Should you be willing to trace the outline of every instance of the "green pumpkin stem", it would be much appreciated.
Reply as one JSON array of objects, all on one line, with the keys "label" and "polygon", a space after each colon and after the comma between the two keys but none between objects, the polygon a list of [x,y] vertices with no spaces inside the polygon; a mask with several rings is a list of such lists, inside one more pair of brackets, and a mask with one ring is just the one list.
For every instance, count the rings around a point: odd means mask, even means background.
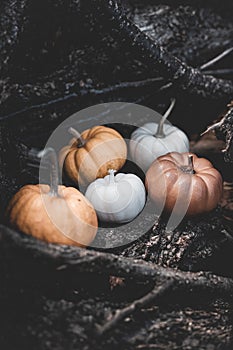
[{"label": "green pumpkin stem", "polygon": [[155,135],[153,135],[157,138],[165,138],[164,128],[164,124],[168,117],[171,113],[175,105],[176,101],[175,99],[171,99],[171,102],[169,107],[163,116],[160,121]]},{"label": "green pumpkin stem", "polygon": [[115,178],[114,173],[115,175],[116,171],[117,170],[111,169],[108,170],[109,176],[109,184],[114,184],[115,182]]},{"label": "green pumpkin stem", "polygon": [[78,143],[78,147],[80,147],[80,148],[84,146],[86,142],[85,141],[82,136],[77,130],[72,127],[70,127],[68,131],[70,134],[76,138]]},{"label": "green pumpkin stem", "polygon": [[41,158],[43,158],[48,157],[50,161],[50,190],[49,195],[54,197],[58,197],[60,195],[58,194],[59,178],[58,165],[57,156],[55,151],[53,148],[49,147],[38,153],[38,157]]}]

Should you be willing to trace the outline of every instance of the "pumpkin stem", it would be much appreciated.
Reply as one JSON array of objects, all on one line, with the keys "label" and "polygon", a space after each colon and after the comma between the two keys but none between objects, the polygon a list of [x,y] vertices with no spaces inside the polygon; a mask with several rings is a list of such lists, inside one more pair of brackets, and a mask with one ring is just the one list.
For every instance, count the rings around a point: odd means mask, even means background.
[{"label": "pumpkin stem", "polygon": [[194,174],[195,173],[194,168],[193,157],[194,156],[190,155],[189,154],[188,159],[189,164],[188,164],[190,171],[190,173]]},{"label": "pumpkin stem", "polygon": [[76,138],[78,143],[78,147],[80,148],[84,146],[86,142],[85,141],[81,135],[77,130],[72,127],[71,126],[68,130],[68,132]]},{"label": "pumpkin stem", "polygon": [[171,102],[169,107],[161,119],[158,126],[156,134],[154,136],[157,138],[164,138],[166,136],[164,132],[164,124],[168,117],[171,113],[175,105],[176,101],[175,99],[171,99]]},{"label": "pumpkin stem", "polygon": [[109,176],[109,184],[114,184],[115,182],[115,178],[114,173],[115,175],[116,171],[117,170],[111,169],[108,170]]},{"label": "pumpkin stem", "polygon": [[181,170],[186,173],[189,174],[195,174],[193,159],[193,155],[189,155],[188,158],[188,165],[186,166],[181,167]]},{"label": "pumpkin stem", "polygon": [[52,196],[57,197],[59,196],[58,191],[59,180],[58,169],[58,163],[56,153],[54,149],[50,147],[48,148],[47,148],[38,153],[38,157],[41,158],[45,157],[49,157],[50,161],[50,168],[51,166],[50,175],[50,190],[49,194]]}]

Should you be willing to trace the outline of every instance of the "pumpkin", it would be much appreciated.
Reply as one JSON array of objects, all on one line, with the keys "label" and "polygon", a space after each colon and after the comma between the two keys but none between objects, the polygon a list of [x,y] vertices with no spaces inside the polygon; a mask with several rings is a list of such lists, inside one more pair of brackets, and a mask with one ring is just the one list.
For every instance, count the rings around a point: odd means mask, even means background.
[{"label": "pumpkin", "polygon": [[210,211],[216,207],[222,195],[222,178],[220,174],[206,158],[198,158],[194,153],[181,153],[174,152],[160,157],[155,161],[154,161],[146,174],[146,186],[150,198],[159,206],[164,202],[164,208],[166,212],[170,213],[173,211],[179,214],[194,215],[205,213]]},{"label": "pumpkin", "polygon": [[120,173],[115,176],[114,175],[115,170],[109,170],[109,174],[102,179],[98,179],[89,185],[85,194],[86,198],[92,203],[100,220],[108,222],[123,223],[132,221],[142,210],[145,204],[146,198],[146,194],[144,185],[140,178],[133,174],[126,174]]},{"label": "pumpkin", "polygon": [[70,145],[63,148],[60,154],[60,166],[64,165],[64,171],[73,182],[83,185],[89,184],[97,178],[102,178],[108,174],[108,169],[112,168],[119,170],[125,163],[127,155],[127,146],[122,136],[115,130],[111,128],[103,126],[98,126],[85,130],[81,135],[78,131],[71,127],[69,131],[75,138],[71,140]]},{"label": "pumpkin", "polygon": [[68,245],[74,245],[83,247],[88,245],[94,240],[97,230],[98,223],[96,214],[94,209],[90,202],[75,188],[62,186],[58,186],[58,179],[57,166],[54,162],[56,158],[54,150],[48,149],[43,154],[50,153],[53,163],[52,178],[52,182],[50,186],[46,185],[27,185],[21,188],[14,196],[9,204],[6,214],[12,226],[26,234],[31,235],[38,239],[43,240],[49,243],[54,243]]},{"label": "pumpkin", "polygon": [[173,151],[180,152],[185,152],[189,151],[189,141],[185,133],[178,128],[165,122],[175,105],[175,100],[172,100],[171,104],[167,111],[161,119],[159,124],[154,122],[146,123],[142,127],[138,128],[132,133],[130,142],[129,146],[132,159],[143,171],[147,171],[150,166],[155,159],[163,155]]}]

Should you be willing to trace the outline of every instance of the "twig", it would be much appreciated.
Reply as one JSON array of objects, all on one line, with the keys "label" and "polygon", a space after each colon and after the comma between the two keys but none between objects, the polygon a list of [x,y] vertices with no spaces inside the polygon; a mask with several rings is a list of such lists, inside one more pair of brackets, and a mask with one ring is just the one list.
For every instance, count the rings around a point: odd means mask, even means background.
[{"label": "twig", "polygon": [[154,344],[141,344],[137,345],[136,349],[146,349],[146,350],[150,349],[154,349],[158,350],[158,345]]},{"label": "twig", "polygon": [[218,122],[217,122],[212,125],[208,127],[207,128],[204,132],[202,132],[200,136],[202,136],[208,133],[209,132],[221,127],[223,123],[223,120],[222,120]]},{"label": "twig", "polygon": [[233,47],[230,48],[224,51],[220,54],[212,59],[201,66],[200,65],[200,70],[204,70],[210,66],[211,66],[218,62],[223,58],[228,55],[233,51]]},{"label": "twig", "polygon": [[207,75],[233,75],[233,69],[227,68],[229,69],[225,68],[227,69],[222,69],[210,70],[206,70],[203,72]]},{"label": "twig", "polygon": [[89,91],[90,94],[96,94],[94,95],[103,94],[114,92],[121,89],[131,88],[135,88],[144,87],[151,84],[152,83],[165,80],[161,77],[155,77],[157,78],[152,78],[140,81],[128,82],[122,82],[105,88],[99,89],[97,89],[91,88]]},{"label": "twig", "polygon": [[226,112],[225,112],[220,121],[217,122],[207,128],[201,135],[203,135],[210,131],[214,130],[217,131],[217,138],[219,134],[220,135],[225,139],[226,146],[224,150],[221,152],[224,152],[224,156],[226,161],[233,161],[232,145],[233,143],[233,106],[232,102],[227,106],[228,108]]},{"label": "twig", "polygon": [[168,290],[172,285],[174,283],[173,280],[168,280],[160,286],[159,287],[155,286],[154,287],[150,292],[141,298],[133,302],[125,308],[116,310],[116,312],[114,316],[102,326],[97,325],[97,335],[102,336],[107,332],[116,326],[117,324],[128,316],[133,314],[136,311],[154,302]]}]

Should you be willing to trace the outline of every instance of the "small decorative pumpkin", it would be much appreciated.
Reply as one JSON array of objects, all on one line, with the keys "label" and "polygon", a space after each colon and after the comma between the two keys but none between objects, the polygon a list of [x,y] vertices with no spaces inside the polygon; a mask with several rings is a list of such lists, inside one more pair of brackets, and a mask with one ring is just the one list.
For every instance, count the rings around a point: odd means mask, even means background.
[{"label": "small decorative pumpkin", "polygon": [[[166,212],[170,213],[174,211],[180,214],[193,215],[201,214],[210,211],[216,207],[222,195],[222,178],[220,174],[206,158],[198,158],[194,153],[181,153],[174,152],[160,157],[153,162],[146,175],[146,186],[149,196],[158,206],[164,203],[164,208]],[[184,213],[180,212],[185,209]]]},{"label": "small decorative pumpkin", "polygon": [[98,178],[102,178],[108,174],[108,169],[111,168],[118,170],[124,165],[127,157],[127,146],[122,136],[114,129],[103,126],[97,126],[86,130],[81,134],[73,128],[70,128],[69,131],[75,138],[71,140],[70,145],[63,148],[60,154],[60,166],[62,166],[64,161],[64,169],[69,178],[73,180],[75,183],[79,183],[83,185],[86,185]]},{"label": "small decorative pumpkin", "polygon": [[152,122],[144,124],[143,126],[137,129],[132,133],[129,148],[130,146],[130,152],[132,159],[143,171],[147,171],[150,166],[155,159],[161,156],[170,152],[185,152],[189,151],[189,141],[185,133],[176,127],[169,124],[165,122],[173,109],[175,104],[175,100],[173,99],[168,109],[162,118],[159,124]]},{"label": "small decorative pumpkin", "polygon": [[98,224],[96,213],[92,205],[79,191],[72,187],[58,186],[58,169],[56,155],[53,149],[49,148],[43,152],[43,155],[50,155],[52,162],[52,166],[51,177],[52,179],[50,187],[47,185],[27,185],[23,187],[15,194],[10,203],[7,210],[7,216],[12,226],[27,234],[50,243],[55,243],[67,245],[86,246],[90,244],[94,239],[96,235]]},{"label": "small decorative pumpkin", "polygon": [[85,195],[93,205],[96,211],[98,216],[102,221],[120,223],[124,223],[132,221],[142,210],[145,204],[146,196],[145,188],[140,178],[133,174],[126,174],[120,173],[114,176],[115,170],[109,170],[109,174],[102,179],[98,179],[89,185]]}]

